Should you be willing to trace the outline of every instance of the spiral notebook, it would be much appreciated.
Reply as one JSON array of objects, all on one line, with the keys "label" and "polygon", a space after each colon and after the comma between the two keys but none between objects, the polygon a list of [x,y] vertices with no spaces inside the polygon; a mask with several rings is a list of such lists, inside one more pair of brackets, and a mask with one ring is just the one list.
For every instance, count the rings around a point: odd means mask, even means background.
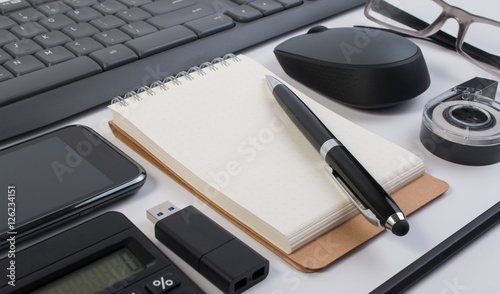
[{"label": "spiral notebook", "polygon": [[[230,55],[210,62],[129,93],[122,98],[115,98],[109,108],[114,116],[111,125],[118,137],[126,142],[198,196],[297,268],[306,271],[317,271],[381,231],[364,220],[324,169],[325,163],[279,106],[266,85],[265,76],[272,73],[254,60],[242,55]],[[447,184],[426,174],[422,161],[415,155],[367,131],[338,115],[291,87],[388,192],[392,194],[405,212],[409,213],[441,194],[447,189]]]}]

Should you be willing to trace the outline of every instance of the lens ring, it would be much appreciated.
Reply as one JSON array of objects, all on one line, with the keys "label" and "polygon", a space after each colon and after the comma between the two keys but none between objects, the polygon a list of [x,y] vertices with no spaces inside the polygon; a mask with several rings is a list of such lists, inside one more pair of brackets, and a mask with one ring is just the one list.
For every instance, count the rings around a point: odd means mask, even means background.
[{"label": "lens ring", "polygon": [[482,108],[478,107],[474,105],[468,105],[461,104],[448,107],[443,113],[445,120],[452,125],[463,129],[474,130],[485,130],[490,128],[494,126],[496,122],[495,118],[486,110]]}]

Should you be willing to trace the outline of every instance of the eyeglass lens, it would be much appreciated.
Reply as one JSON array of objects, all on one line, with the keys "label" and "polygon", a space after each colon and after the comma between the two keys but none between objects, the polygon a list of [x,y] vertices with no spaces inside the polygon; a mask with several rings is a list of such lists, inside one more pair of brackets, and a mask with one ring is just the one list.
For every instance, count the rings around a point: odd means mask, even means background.
[{"label": "eyeglass lens", "polygon": [[469,44],[482,51],[489,54],[489,56],[483,53],[483,57],[487,60],[479,60],[488,63],[500,69],[500,64],[498,58],[494,58],[494,56],[500,56],[500,27],[478,22],[473,22],[469,27],[464,37],[464,45],[461,46],[465,53],[472,57],[474,57],[473,53],[475,49],[469,45]]},{"label": "eyeglass lens", "polygon": [[[408,32],[414,32],[423,31],[439,18],[443,10],[441,6],[434,1],[430,0],[374,0],[368,14],[372,17],[380,22],[390,26],[394,29],[404,30]],[[472,22],[465,33],[462,48],[465,54],[476,60],[495,66],[500,69],[500,62],[498,56],[500,56],[500,27],[491,24],[479,22]]]},{"label": "eyeglass lens", "polygon": [[[369,12],[370,16],[371,16],[379,21],[397,28],[413,31],[415,32],[424,30],[437,19],[443,11],[442,7],[432,0],[376,0],[372,2],[372,8]],[[416,25],[415,24],[415,19],[423,21]]]}]

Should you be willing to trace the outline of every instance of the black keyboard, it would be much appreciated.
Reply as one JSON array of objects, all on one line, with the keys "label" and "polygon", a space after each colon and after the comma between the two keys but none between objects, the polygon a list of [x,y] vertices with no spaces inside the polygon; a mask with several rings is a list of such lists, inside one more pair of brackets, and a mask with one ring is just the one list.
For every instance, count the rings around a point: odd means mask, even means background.
[{"label": "black keyboard", "polygon": [[0,4],[0,141],[41,127],[110,101],[114,97],[226,54],[233,53],[271,38],[304,26],[362,4],[366,0],[101,0],[3,0]]}]

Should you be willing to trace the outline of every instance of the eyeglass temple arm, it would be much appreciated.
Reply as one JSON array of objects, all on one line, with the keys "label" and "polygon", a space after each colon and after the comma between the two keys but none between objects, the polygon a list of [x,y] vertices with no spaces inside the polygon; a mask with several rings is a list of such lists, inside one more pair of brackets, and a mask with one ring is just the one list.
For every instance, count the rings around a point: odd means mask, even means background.
[{"label": "eyeglass temple arm", "polygon": [[[422,30],[428,27],[428,23],[384,1],[381,1],[378,6],[372,6],[373,10],[385,16],[416,30]],[[500,58],[473,46],[467,43],[462,43],[462,50],[470,56],[479,61],[486,63],[495,67],[500,68]],[[448,49],[456,51],[456,38],[440,30],[434,34],[426,38],[421,39],[429,39],[439,45]],[[386,30],[407,37],[414,37],[407,34],[394,31],[395,30]]]}]

